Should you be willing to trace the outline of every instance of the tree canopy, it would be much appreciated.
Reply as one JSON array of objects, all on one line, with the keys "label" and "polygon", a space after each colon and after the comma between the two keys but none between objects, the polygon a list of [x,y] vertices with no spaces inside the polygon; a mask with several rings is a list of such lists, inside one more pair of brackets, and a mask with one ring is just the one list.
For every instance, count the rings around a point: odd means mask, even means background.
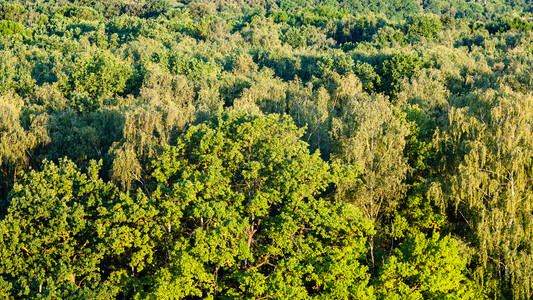
[{"label": "tree canopy", "polygon": [[191,1],[173,0],[54,0],[44,1],[0,0],[0,297],[7,299],[63,298],[142,299],[317,298],[326,299],[528,299],[532,298],[532,172],[533,2],[512,0],[360,0]]}]

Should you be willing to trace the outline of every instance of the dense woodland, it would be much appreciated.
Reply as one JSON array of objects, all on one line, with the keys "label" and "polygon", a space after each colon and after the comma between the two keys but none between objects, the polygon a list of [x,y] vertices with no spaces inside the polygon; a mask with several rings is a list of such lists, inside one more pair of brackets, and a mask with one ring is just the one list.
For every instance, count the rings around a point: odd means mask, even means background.
[{"label": "dense woodland", "polygon": [[533,2],[529,0],[182,0],[0,0],[0,298],[5,299],[304,299],[533,299]]}]

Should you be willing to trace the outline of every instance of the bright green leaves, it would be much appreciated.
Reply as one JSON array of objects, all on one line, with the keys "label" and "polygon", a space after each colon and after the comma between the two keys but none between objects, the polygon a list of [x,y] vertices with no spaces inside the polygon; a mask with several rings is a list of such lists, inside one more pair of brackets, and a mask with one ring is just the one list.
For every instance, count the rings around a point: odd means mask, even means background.
[{"label": "bright green leaves", "polygon": [[31,66],[27,59],[20,54],[10,49],[6,49],[1,51],[0,52],[0,95],[6,95],[10,93],[17,93],[22,96],[26,96],[32,93],[36,82],[31,73]]},{"label": "bright green leaves", "polygon": [[406,29],[407,34],[415,36],[420,36],[430,38],[435,38],[441,29],[442,25],[440,20],[438,16],[428,15],[413,15],[415,16],[410,16],[407,22]]},{"label": "bright green leaves", "polygon": [[[478,1],[453,0],[233,1],[118,1],[31,1],[13,0],[0,5],[0,181],[1,248],[0,297],[19,298],[185,298],[372,298],[372,289],[381,290],[379,275],[397,297],[440,297],[429,293],[429,282],[453,296],[456,289],[440,283],[453,282],[441,266],[449,262],[451,243],[419,237],[439,231],[461,239],[475,250],[469,268],[490,297],[531,298],[533,268],[531,215],[531,105],[528,94],[532,88],[531,5],[519,0],[490,0],[485,7]],[[13,206],[7,216],[8,192],[19,182],[11,197]],[[102,171],[92,165],[92,159],[103,160]],[[419,260],[429,261],[440,268],[431,270]],[[19,181],[30,165],[37,170]],[[498,21],[498,13],[510,13]],[[44,158],[60,164],[42,163]],[[233,112],[242,110],[255,116]]]},{"label": "bright green leaves", "polygon": [[[347,164],[358,165],[361,169],[360,177],[344,181],[339,187],[338,197],[357,206],[368,221],[382,222],[394,212],[406,188],[405,179],[410,168],[403,154],[407,137],[410,133],[409,127],[403,115],[382,96],[378,96],[364,101],[358,101],[354,99],[344,109],[342,119],[336,121],[334,136],[337,141],[338,147],[336,158]],[[369,253],[372,266],[375,266],[375,245],[374,236],[371,234],[369,242]]]},{"label": "bright green leaves", "polygon": [[212,61],[208,61],[206,62],[186,54],[175,53],[170,53],[168,60],[168,68],[173,75],[179,74],[184,75],[194,80],[198,80],[203,77],[211,78],[215,78],[218,72],[217,65]]},{"label": "bright green leaves", "polygon": [[154,247],[150,237],[156,235],[158,229],[147,226],[147,222],[156,212],[147,206],[147,198],[140,194],[135,201],[120,192],[114,185],[104,182],[98,178],[99,165],[93,162],[86,173],[81,173],[72,162],[61,160],[59,166],[46,162],[43,171],[27,173],[21,182],[14,187],[10,197],[11,203],[8,214],[0,224],[0,273],[3,278],[12,284],[12,294],[18,297],[34,298],[39,295],[47,298],[80,297],[113,298],[119,291],[120,282],[113,282],[115,277],[131,269],[134,274],[152,264]]},{"label": "bright green leaves", "polygon": [[88,288],[94,292],[108,293],[107,288],[101,285],[101,275],[98,271],[100,262],[106,254],[106,246],[103,242],[101,234],[97,233],[99,227],[104,226],[102,216],[107,215],[118,195],[117,189],[95,178],[98,166],[93,164],[89,172],[91,177],[80,173],[73,164],[63,160],[60,167],[48,163],[42,172],[32,172],[26,175],[23,181],[15,186],[11,195],[11,203],[9,213],[0,225],[0,257],[0,273],[9,278],[14,287],[14,295],[21,297],[34,297],[42,292],[52,298],[61,297],[80,289]]},{"label": "bright green leaves", "polygon": [[362,182],[343,186],[342,190],[347,191],[347,200],[353,203],[361,209],[369,220],[380,219],[384,213],[389,213],[394,209],[400,196],[405,190],[404,180],[409,170],[409,166],[406,159],[403,155],[407,136],[411,133],[404,116],[384,98],[379,96],[365,101],[354,101],[345,107],[343,119],[337,121],[339,125],[336,129],[334,135],[338,142],[337,158],[348,164],[359,164],[362,170]]},{"label": "bright green leaves", "polygon": [[[190,283],[184,288],[193,295],[200,291],[222,297],[240,294],[249,297],[282,297],[302,298],[308,295],[337,295],[342,298],[352,297],[360,293],[365,293],[368,276],[358,261],[364,251],[365,236],[372,228],[351,205],[327,201],[318,197],[334,179],[327,164],[320,159],[318,153],[310,156],[306,144],[298,140],[302,134],[287,117],[272,115],[265,117],[247,115],[240,113],[227,113],[207,123],[191,128],[178,141],[178,146],[168,148],[155,164],[154,176],[159,183],[156,202],[163,207],[180,207],[179,211],[163,216],[169,227],[179,224],[186,227],[172,235],[178,246],[168,253],[173,263],[157,279],[161,286],[171,287],[167,274],[172,274],[172,280],[185,280]],[[358,271],[347,275],[342,271],[347,265]]]},{"label": "bright green leaves", "polygon": [[337,179],[327,163],[321,160],[318,153],[310,154],[305,143],[299,140],[302,134],[287,116],[252,116],[241,113],[228,113],[201,125],[192,127],[178,139],[177,146],[166,148],[154,164],[154,184],[147,185],[146,194],[139,190],[134,198],[122,193],[111,183],[105,183],[98,177],[99,166],[93,162],[84,174],[71,162],[61,159],[59,166],[46,162],[42,171],[28,173],[12,192],[9,213],[0,224],[0,268],[2,293],[23,297],[64,297],[68,294],[77,297],[112,298],[119,294],[140,298],[173,299],[194,296],[219,298],[243,295],[247,297],[338,298],[366,297],[372,294],[366,267],[359,262],[364,258],[366,235],[373,232],[372,226],[353,205],[325,199],[321,196]]},{"label": "bright green leaves", "polygon": [[0,35],[4,36],[8,36],[15,35],[19,34],[23,36],[27,36],[28,34],[24,29],[24,27],[19,23],[11,21],[6,20],[2,20],[1,22],[0,20]]},{"label": "bright green leaves", "polygon": [[457,241],[448,236],[441,238],[438,233],[427,239],[423,234],[419,234],[407,240],[398,247],[382,268],[378,279],[381,286],[378,292],[383,299],[483,299],[480,293],[476,290],[472,281],[467,276],[466,260]]},{"label": "bright green leaves", "polygon": [[99,16],[98,12],[91,8],[86,7],[72,6],[68,6],[59,10],[54,16],[54,18],[62,18],[60,17],[70,18],[76,21],[94,21],[102,18]]},{"label": "bright green leaves", "polygon": [[381,67],[382,89],[390,95],[396,95],[400,90],[400,86],[399,81],[404,77],[409,78],[415,74],[415,72],[423,67],[424,63],[421,58],[413,54],[409,54],[399,53],[388,59],[384,61]]}]

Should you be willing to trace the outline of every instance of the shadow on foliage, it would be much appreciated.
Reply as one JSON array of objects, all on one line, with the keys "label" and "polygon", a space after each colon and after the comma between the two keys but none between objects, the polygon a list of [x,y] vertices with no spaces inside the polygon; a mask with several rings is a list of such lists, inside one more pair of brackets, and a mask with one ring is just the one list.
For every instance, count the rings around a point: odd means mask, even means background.
[{"label": "shadow on foliage", "polygon": [[112,159],[108,153],[113,143],[118,142],[122,137],[124,122],[124,118],[119,111],[105,108],[86,114],[76,112],[72,110],[57,112],[51,116],[47,129],[50,140],[48,144],[42,146],[35,150],[35,154],[32,158],[32,165],[40,168],[43,160],[46,159],[57,163],[60,158],[67,157],[83,169],[88,168],[90,160],[104,160],[104,165],[100,172],[104,179],[110,179],[109,172],[112,163]]}]

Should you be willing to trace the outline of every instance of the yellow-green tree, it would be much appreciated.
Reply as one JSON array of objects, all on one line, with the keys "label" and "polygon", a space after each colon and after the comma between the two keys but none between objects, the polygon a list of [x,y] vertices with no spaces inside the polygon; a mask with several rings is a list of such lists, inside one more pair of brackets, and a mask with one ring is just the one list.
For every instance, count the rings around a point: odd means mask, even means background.
[{"label": "yellow-green tree", "polygon": [[510,296],[515,299],[531,298],[532,292],[533,250],[531,246],[533,235],[533,220],[530,215],[533,204],[532,180],[530,174],[533,167],[533,137],[532,133],[533,111],[533,96],[508,91],[490,91],[478,96],[466,107],[451,109],[449,116],[449,129],[442,134],[442,149],[446,152],[448,171],[452,171],[450,177],[444,177],[444,193],[443,204],[452,207],[457,219],[456,229],[458,233],[472,243],[476,250],[477,264],[476,276],[486,291],[498,297]]},{"label": "yellow-green tree", "polygon": [[[132,72],[129,66],[125,63],[116,58],[110,53],[103,51],[98,51],[92,55],[79,57],[76,61],[72,75],[73,87],[75,91],[81,94],[87,94],[94,101],[104,97],[108,97],[123,91]],[[81,110],[89,110],[94,108],[89,106],[94,106],[98,107],[98,105],[93,103],[83,105],[88,107],[80,107]]]},{"label": "yellow-green tree", "polygon": [[[334,136],[339,146],[335,158],[340,160],[346,164],[354,165],[360,168],[360,176],[351,180],[346,180],[341,186],[339,196],[346,201],[352,203],[360,209],[366,218],[379,224],[394,211],[399,200],[406,188],[405,179],[409,166],[403,154],[406,143],[406,137],[410,134],[409,126],[399,110],[392,106],[388,100],[382,96],[374,96],[369,99],[351,99],[351,103],[345,106],[342,117],[334,123]],[[369,240],[369,248],[371,264],[375,263],[374,251],[375,244],[373,234]]]},{"label": "yellow-green tree", "polygon": [[377,284],[379,299],[485,299],[479,288],[467,275],[467,268],[468,258],[456,240],[448,236],[441,238],[437,232],[431,238],[419,233],[402,243],[387,260],[379,273]]}]

